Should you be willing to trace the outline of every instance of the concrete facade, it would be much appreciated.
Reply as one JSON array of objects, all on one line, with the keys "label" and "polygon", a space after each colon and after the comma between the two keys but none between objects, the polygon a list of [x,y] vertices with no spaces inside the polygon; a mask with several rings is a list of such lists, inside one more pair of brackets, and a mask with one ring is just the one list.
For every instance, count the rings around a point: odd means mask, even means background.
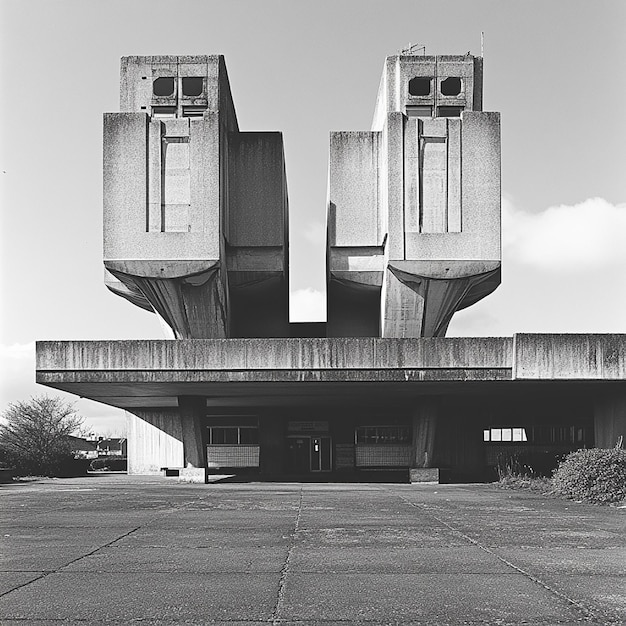
[{"label": "concrete facade", "polygon": [[327,261],[328,322],[312,324],[288,323],[288,207],[281,133],[241,132],[237,121],[223,56],[122,58],[120,112],[104,114],[104,261],[108,289],[160,317],[171,329],[176,340],[146,341],[38,342],[37,382],[127,410],[130,473],[176,475],[183,480],[204,481],[209,473],[254,476],[261,479],[453,481],[494,479],[496,467],[512,462],[547,474],[562,454],[584,446],[613,447],[626,433],[626,335],[518,335],[508,338],[444,338],[452,314],[490,294],[500,283],[500,115],[482,111],[482,59],[473,57],[399,55],[386,59],[371,131],[332,133],[330,142]]},{"label": "concrete facade", "polygon": [[[500,114],[482,112],[482,59],[468,55],[435,57],[403,55],[386,58],[371,132],[332,132],[330,151],[328,219],[328,336],[432,337],[444,336],[453,314],[491,293],[500,283]],[[360,312],[367,322],[354,324]]]},{"label": "concrete facade", "polygon": [[[256,336],[289,336],[287,312],[288,268],[288,222],[285,168],[281,133],[239,131],[224,60],[221,56],[123,57],[121,68],[120,113],[104,114],[104,264],[107,271],[106,286],[133,303],[158,314],[170,326],[176,338],[216,338]],[[260,316],[252,320],[245,312],[254,306]]]},{"label": "concrete facade", "polygon": [[[489,478],[501,455],[533,455],[538,470],[569,449],[596,444],[611,448],[625,431],[626,387],[626,335],[517,335],[512,338],[465,338],[391,339],[377,338],[188,340],[170,341],[40,342],[37,347],[37,382],[128,410],[129,472],[158,473],[164,468],[228,468],[233,472],[252,472],[266,478],[297,474],[331,475],[348,480],[372,477],[375,471],[391,472],[403,468],[442,468],[442,477],[456,480]],[[328,445],[328,467],[311,470],[311,453],[289,449],[299,441],[312,445]],[[212,430],[255,429],[249,442],[211,444]],[[496,440],[485,440],[485,432],[498,433]],[[592,364],[588,354],[604,355]],[[559,377],[554,376],[554,362],[559,363]],[[235,466],[220,465],[228,457]],[[550,356],[539,360],[536,353]]]}]

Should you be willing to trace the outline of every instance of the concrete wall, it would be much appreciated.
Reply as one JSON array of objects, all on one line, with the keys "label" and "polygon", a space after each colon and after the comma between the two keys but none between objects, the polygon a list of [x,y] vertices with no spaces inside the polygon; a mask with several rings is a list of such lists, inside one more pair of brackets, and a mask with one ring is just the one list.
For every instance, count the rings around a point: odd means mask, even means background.
[{"label": "concrete wall", "polygon": [[160,474],[160,469],[166,467],[184,467],[183,440],[182,426],[180,416],[177,410],[135,410],[134,414],[126,411],[126,419],[128,446],[128,473],[133,474]]},{"label": "concrete wall", "polygon": [[516,334],[515,339],[515,348],[513,368],[513,378],[519,380],[603,380],[626,381],[626,344],[625,335],[609,334],[598,335],[590,334],[569,335],[561,334]]},{"label": "concrete wall", "polygon": [[[198,120],[151,120],[143,113],[105,114],[104,130],[104,260],[107,267],[116,261],[139,260],[143,261],[213,260],[220,259],[220,246],[219,121],[215,113]],[[166,232],[170,225],[161,222],[161,214],[168,211],[162,192],[167,190],[162,160],[162,143],[168,138],[185,138],[189,143],[189,203],[186,228],[176,225],[175,232]],[[133,272],[145,274],[153,270],[150,265],[135,263]],[[171,190],[174,197],[181,195],[181,190]]]},{"label": "concrete wall", "polygon": [[282,134],[277,132],[242,132],[232,136],[229,142],[228,197],[229,197],[228,214],[229,227],[228,242],[230,246],[271,247],[282,247],[285,243],[285,230],[287,198],[285,196],[285,169]]},{"label": "concrete wall", "polygon": [[329,190],[330,203],[329,214],[329,238],[328,245],[332,247],[369,246],[381,246],[385,233],[382,215],[382,202],[379,178],[380,143],[381,139],[380,133],[370,132],[332,132],[330,139],[330,163]]}]

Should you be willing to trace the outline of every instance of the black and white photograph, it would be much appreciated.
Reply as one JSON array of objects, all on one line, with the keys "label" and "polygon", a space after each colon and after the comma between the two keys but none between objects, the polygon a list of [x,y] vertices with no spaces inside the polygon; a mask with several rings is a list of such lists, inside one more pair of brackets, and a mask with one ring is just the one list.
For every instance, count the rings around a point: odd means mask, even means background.
[{"label": "black and white photograph", "polygon": [[0,0],[0,623],[8,625],[222,624],[480,626],[626,624],[626,2],[614,0]]}]

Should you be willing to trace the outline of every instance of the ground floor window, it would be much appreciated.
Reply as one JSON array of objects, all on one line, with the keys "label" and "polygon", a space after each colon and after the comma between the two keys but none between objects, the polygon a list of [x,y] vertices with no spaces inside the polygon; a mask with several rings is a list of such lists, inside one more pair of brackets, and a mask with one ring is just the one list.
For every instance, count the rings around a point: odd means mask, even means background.
[{"label": "ground floor window", "polygon": [[505,441],[524,442],[528,442],[528,436],[525,428],[517,427],[507,427],[503,428],[492,428],[484,430],[484,441],[489,442],[500,442]]},{"label": "ground floor window", "polygon": [[208,426],[207,464],[209,468],[242,468],[259,467],[260,451],[258,426],[230,426]]},{"label": "ground floor window", "polygon": [[355,464],[357,468],[409,467],[411,463],[411,430],[409,426],[398,425],[388,426],[359,426],[355,428]]},{"label": "ground floor window", "polygon": [[258,444],[258,427],[248,426],[239,426],[235,427],[229,426],[227,427],[209,427],[209,444],[214,445],[221,445],[226,444],[230,445],[253,444]]},{"label": "ground floor window", "polygon": [[496,443],[511,442],[545,446],[554,445],[582,445],[590,444],[590,428],[577,425],[540,425],[542,426],[514,427],[493,427],[483,430],[483,442]]},{"label": "ground floor window", "polygon": [[355,428],[355,442],[357,445],[362,444],[410,444],[410,427],[406,426],[363,426]]}]

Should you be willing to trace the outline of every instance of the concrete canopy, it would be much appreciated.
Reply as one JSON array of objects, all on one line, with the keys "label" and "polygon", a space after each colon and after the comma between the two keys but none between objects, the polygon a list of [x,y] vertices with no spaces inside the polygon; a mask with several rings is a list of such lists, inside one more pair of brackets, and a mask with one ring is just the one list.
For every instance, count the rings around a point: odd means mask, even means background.
[{"label": "concrete canopy", "polygon": [[180,396],[204,396],[208,405],[232,406],[344,402],[370,403],[378,398],[386,404],[419,395],[464,392],[488,388],[492,393],[520,383],[555,381],[566,383],[594,382],[626,384],[626,335],[528,335],[522,334],[509,338],[463,338],[385,339],[369,338],[109,341],[103,342],[37,342],[37,382],[120,408],[176,407]]}]

